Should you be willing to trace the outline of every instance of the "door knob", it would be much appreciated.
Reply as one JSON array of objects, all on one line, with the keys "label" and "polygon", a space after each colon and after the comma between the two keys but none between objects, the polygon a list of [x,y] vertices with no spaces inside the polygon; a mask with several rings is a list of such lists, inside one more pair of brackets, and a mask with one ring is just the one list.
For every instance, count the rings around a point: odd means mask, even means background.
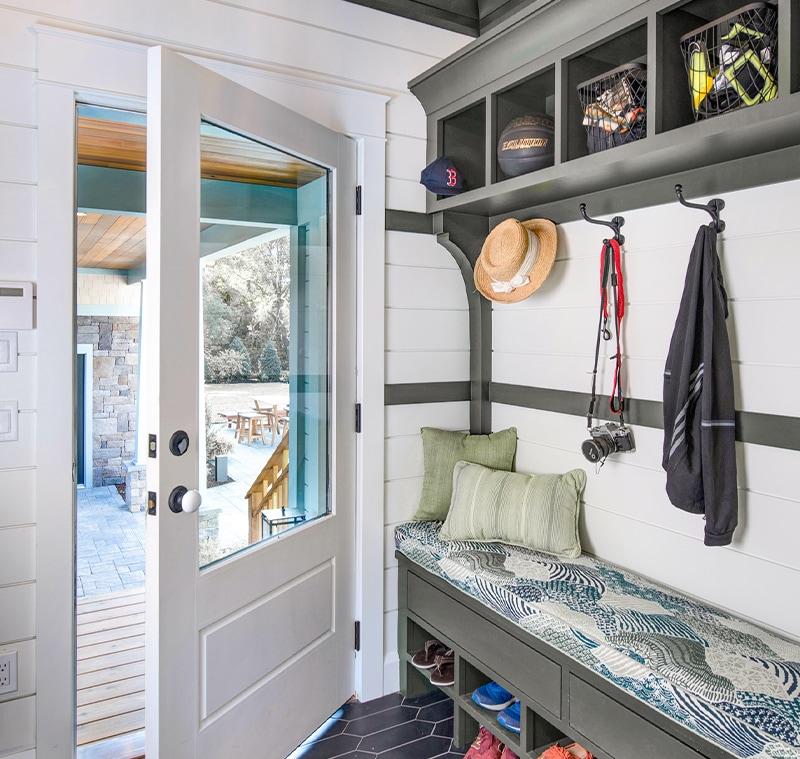
[{"label": "door knob", "polygon": [[202,502],[202,495],[196,490],[189,490],[183,486],[177,486],[171,492],[168,501],[170,509],[175,513],[191,513],[197,511]]}]

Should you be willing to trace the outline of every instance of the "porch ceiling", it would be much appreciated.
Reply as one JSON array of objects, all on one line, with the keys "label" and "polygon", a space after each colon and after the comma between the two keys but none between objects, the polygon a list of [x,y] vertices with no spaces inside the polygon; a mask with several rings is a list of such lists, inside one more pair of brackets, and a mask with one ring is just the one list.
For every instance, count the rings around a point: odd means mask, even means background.
[{"label": "porch ceiling", "polygon": [[125,270],[137,269],[145,263],[145,217],[141,215],[120,215],[88,213],[77,218],[77,266],[84,268],[103,268]]},{"label": "porch ceiling", "polygon": [[[298,188],[320,177],[320,169],[268,146],[250,141],[215,135],[201,135],[201,178],[290,188]],[[144,172],[146,167],[146,127],[142,124],[78,116],[78,164]]]}]

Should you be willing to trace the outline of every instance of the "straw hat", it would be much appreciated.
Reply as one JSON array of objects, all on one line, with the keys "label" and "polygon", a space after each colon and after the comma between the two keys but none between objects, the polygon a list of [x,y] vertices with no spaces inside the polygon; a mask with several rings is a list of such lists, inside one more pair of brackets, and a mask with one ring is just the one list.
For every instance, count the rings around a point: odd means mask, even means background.
[{"label": "straw hat", "polygon": [[557,244],[556,224],[546,219],[534,219],[521,222],[512,218],[504,221],[494,228],[486,238],[474,270],[474,280],[476,287],[483,296],[496,302],[511,303],[526,299],[539,288],[549,274],[556,256]]}]

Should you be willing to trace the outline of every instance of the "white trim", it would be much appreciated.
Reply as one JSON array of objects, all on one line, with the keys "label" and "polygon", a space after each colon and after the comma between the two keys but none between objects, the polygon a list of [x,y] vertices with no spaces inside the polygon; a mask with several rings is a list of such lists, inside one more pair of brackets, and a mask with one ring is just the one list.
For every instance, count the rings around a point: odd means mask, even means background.
[{"label": "white trim", "polygon": [[83,425],[84,447],[84,486],[88,488],[93,487],[93,463],[94,459],[93,450],[93,344],[78,343],[77,348],[77,355],[85,355],[84,374],[84,412]]},{"label": "white trim", "polygon": [[[75,672],[74,647],[74,479],[74,430],[73,425],[75,277],[74,109],[77,101],[142,110],[146,47],[141,44],[141,76],[130,79],[130,68],[124,67],[114,85],[98,90],[90,82],[52,83],[37,79],[38,131],[38,209],[39,275],[37,279],[39,367],[41,377],[63,376],[63,382],[38,382],[37,479],[38,548],[37,555],[37,593],[48,602],[37,604],[37,759],[61,759],[74,756]],[[383,296],[386,96],[335,84],[301,79],[215,60],[213,67],[247,80],[248,85],[262,91],[272,82],[317,88],[341,103],[339,111],[326,119],[328,127],[342,129],[343,118],[350,136],[374,135],[363,140],[363,161],[359,170],[365,204],[359,223],[359,275],[368,296],[359,313],[359,397],[368,416],[359,442],[359,469],[357,517],[359,521],[356,603],[362,625],[362,650],[357,656],[356,691],[365,700],[384,693],[383,624],[383,584],[383,540],[382,509],[375,506],[383,503],[383,360],[363,363],[364,356],[383,356]],[[38,25],[40,53],[46,36],[53,40],[56,33],[90,44],[83,52],[84,70],[98,69],[98,48],[113,56],[127,43]],[[64,508],[66,493],[72,507]],[[125,54],[135,52],[129,42]]]}]

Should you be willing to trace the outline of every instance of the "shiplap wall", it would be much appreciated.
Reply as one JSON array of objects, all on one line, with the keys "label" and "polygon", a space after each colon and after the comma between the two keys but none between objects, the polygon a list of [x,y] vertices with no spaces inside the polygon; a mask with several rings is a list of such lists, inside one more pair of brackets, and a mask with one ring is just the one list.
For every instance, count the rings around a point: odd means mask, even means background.
[{"label": "shiplap wall", "polygon": [[[613,457],[597,475],[583,459],[578,448],[586,432],[584,418],[493,404],[493,428],[519,427],[518,470],[553,473],[584,466],[589,474],[581,526],[586,551],[800,638],[800,605],[790,600],[800,582],[800,555],[795,547],[800,529],[800,452],[749,444],[737,444],[740,488],[740,525],[729,548],[704,547],[702,517],[687,514],[671,506],[664,492],[665,475],[661,467],[662,430],[635,427],[637,452]],[[745,191],[724,193],[727,229],[718,246],[731,303],[729,323],[738,410],[800,417],[800,341],[796,332],[800,319],[800,227],[790,209],[800,194],[800,180]],[[597,316],[599,253],[603,232],[581,221],[559,226],[559,253],[551,276],[534,296],[521,303],[493,309],[493,378],[496,382],[589,392]],[[709,217],[673,204],[625,212],[625,270],[628,307],[624,332],[628,394],[633,398],[661,400],[664,363],[680,300],[689,254],[698,225]],[[601,359],[603,393],[611,391],[612,362]],[[608,356],[614,343],[604,344]]]},{"label": "shiplap wall", "polygon": [[[424,211],[424,190],[417,183],[425,152],[425,119],[421,107],[406,89],[407,81],[465,43],[466,37],[337,0],[243,0],[235,5],[215,0],[175,0],[167,6],[156,0],[133,3],[89,3],[84,0],[21,0],[0,8],[0,270],[0,280],[36,280],[37,122],[35,103],[37,52],[35,25],[56,23],[92,34],[109,34],[148,44],[172,44],[186,50],[307,78],[385,93],[390,99],[387,106],[387,206],[403,210]],[[35,609],[36,471],[35,438],[37,367],[35,330],[19,333],[19,370],[16,374],[0,373],[0,398],[19,400],[19,442],[0,444],[0,651],[13,648],[19,655],[19,691],[0,697],[0,758],[33,759],[35,740]],[[71,60],[47,62],[68,69]]]},{"label": "shiplap wall", "polygon": [[[389,231],[386,240],[386,383],[465,381],[469,379],[468,305],[462,277],[451,255],[430,235]],[[384,624],[385,654],[384,687],[387,693],[397,689],[399,678],[397,651],[397,564],[394,555],[393,529],[396,524],[412,518],[419,499],[423,464],[420,426],[432,426],[459,430],[469,428],[469,403],[460,402],[390,406],[386,407],[385,430],[386,439],[385,460],[385,620]]]}]

